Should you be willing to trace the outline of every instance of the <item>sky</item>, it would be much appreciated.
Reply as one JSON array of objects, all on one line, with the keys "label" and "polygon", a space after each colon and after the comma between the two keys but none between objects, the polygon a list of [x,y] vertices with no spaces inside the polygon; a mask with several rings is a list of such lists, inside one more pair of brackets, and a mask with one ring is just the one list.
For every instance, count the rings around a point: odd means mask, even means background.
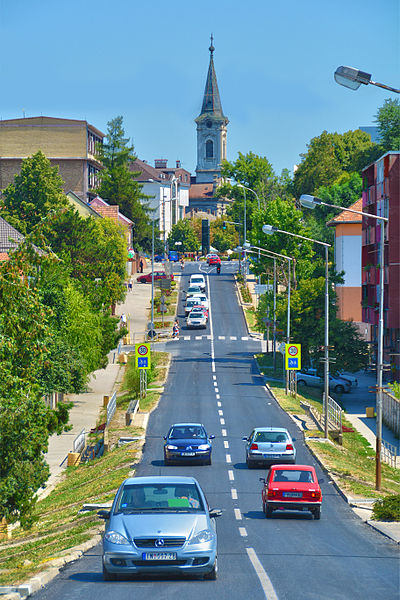
[{"label": "sky", "polygon": [[214,36],[214,61],[223,110],[228,119],[227,159],[234,162],[240,153],[252,152],[268,158],[277,174],[298,164],[311,139],[325,131],[341,133],[374,124],[374,116],[386,98],[399,97],[371,84],[352,91],[335,83],[333,73],[339,65],[352,66],[372,74],[372,80],[398,88],[400,69],[400,0],[286,0],[282,3],[265,0],[172,0],[140,2],[132,0],[67,0],[0,0],[0,119],[46,116],[86,120],[106,134],[109,120],[122,114],[125,131],[134,146],[137,156],[153,165],[156,158],[166,158],[170,167],[179,159],[185,169],[195,172],[197,156],[195,117],[200,113],[209,61],[210,33]]}]

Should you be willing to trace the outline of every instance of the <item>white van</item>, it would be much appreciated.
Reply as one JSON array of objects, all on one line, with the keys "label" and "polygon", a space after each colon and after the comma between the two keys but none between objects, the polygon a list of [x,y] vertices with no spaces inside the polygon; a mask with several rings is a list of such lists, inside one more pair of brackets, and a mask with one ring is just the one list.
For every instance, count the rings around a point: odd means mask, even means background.
[{"label": "white van", "polygon": [[190,278],[189,286],[195,285],[200,287],[202,291],[205,291],[206,287],[205,277],[201,274],[192,274]]}]

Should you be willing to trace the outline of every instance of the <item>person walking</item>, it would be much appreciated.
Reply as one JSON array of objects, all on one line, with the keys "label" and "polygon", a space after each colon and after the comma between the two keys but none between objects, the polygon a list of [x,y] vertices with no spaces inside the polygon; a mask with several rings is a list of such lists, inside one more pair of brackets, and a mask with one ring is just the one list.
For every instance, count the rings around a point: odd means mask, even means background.
[{"label": "person walking", "polygon": [[175,338],[179,338],[179,323],[178,319],[176,319],[173,326],[173,330],[172,337]]},{"label": "person walking", "polygon": [[141,258],[139,265],[140,269],[140,273],[143,273],[143,268],[144,266],[143,261]]}]

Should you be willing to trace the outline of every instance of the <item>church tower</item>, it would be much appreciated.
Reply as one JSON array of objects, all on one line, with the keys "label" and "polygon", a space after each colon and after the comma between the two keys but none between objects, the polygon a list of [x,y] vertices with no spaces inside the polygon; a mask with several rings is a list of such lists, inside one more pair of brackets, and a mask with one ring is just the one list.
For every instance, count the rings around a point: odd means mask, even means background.
[{"label": "church tower", "polygon": [[213,45],[213,37],[211,34],[211,44],[209,48],[210,54],[210,60],[201,112],[199,116],[195,119],[197,126],[197,154],[196,183],[214,183],[216,178],[220,179],[221,173],[221,162],[226,159],[226,151],[227,125],[229,121],[223,113],[219,93],[213,59],[213,54],[215,49]]}]

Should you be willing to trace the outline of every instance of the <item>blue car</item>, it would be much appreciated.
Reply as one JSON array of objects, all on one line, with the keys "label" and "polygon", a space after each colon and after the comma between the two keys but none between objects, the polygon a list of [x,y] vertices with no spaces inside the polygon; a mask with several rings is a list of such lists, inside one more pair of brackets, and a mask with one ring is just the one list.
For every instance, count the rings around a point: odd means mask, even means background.
[{"label": "blue car", "polygon": [[179,462],[200,462],[207,465],[211,465],[212,445],[210,441],[216,437],[213,435],[208,436],[206,431],[203,425],[198,423],[179,423],[171,426],[167,436],[164,437],[165,442],[164,447],[164,465],[170,465]]},{"label": "blue car", "polygon": [[217,539],[215,518],[221,515],[221,510],[209,508],[206,498],[197,481],[191,477],[176,477],[155,476],[129,478],[122,483],[115,497],[111,510],[100,510],[97,515],[105,521],[105,531],[103,539],[103,578],[107,581],[116,580],[119,576],[153,574],[165,576],[167,573],[196,575],[202,578],[215,580],[217,576]]}]

